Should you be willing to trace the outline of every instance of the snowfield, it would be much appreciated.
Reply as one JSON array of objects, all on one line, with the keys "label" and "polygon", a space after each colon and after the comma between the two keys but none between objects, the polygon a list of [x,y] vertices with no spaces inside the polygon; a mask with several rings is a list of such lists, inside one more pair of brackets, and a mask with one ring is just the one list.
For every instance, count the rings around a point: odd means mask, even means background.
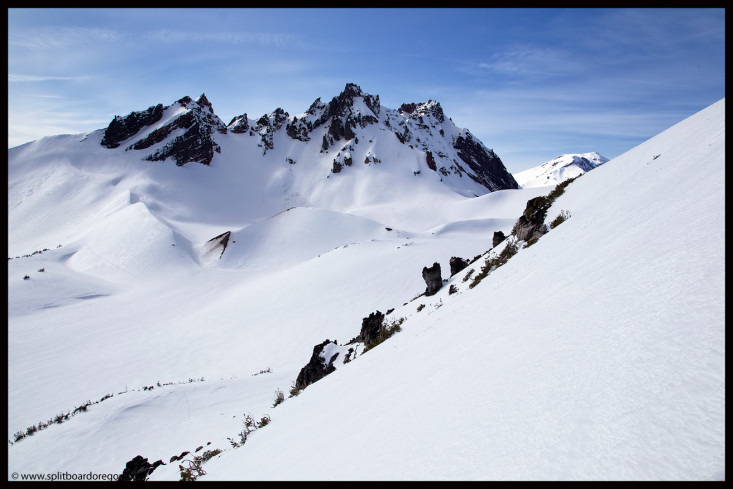
[{"label": "snowfield", "polygon": [[[383,164],[350,166],[342,175],[328,174],[328,158],[303,156],[295,165],[286,164],[277,141],[268,166],[247,165],[247,151],[260,151],[223,134],[221,147],[240,145],[241,160],[215,158],[211,166],[142,161],[120,148],[111,151],[98,145],[103,132],[47,138],[9,150],[8,373],[8,468],[10,473],[120,473],[135,455],[164,462],[148,480],[179,480],[179,463],[170,457],[201,447],[223,451],[203,465],[205,480],[725,480],[725,99],[573,181],[547,212],[547,224],[565,210],[571,217],[492,272],[472,289],[496,230],[508,235],[529,199],[549,193],[555,185],[493,192],[473,198],[450,190],[433,171],[415,175],[412,165],[396,156],[400,144],[376,146]],[[329,338],[343,345],[359,334],[363,317],[392,309],[387,319],[404,318],[400,332],[288,399],[290,387],[318,344]],[[474,259],[479,259],[447,281],[435,296],[425,297],[421,268],[439,262],[445,280],[451,256]],[[13,443],[15,433],[110,395],[82,412]],[[231,446],[248,414],[272,418],[238,449]],[[227,250],[207,253],[207,240],[230,230]],[[273,408],[276,390],[285,391],[286,401]]]}]

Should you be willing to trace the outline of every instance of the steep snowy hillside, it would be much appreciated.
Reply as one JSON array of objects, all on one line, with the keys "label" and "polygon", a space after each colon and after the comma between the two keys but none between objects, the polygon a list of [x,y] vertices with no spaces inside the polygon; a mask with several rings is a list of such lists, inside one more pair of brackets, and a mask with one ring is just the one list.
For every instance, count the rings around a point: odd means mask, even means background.
[{"label": "steep snowy hillside", "polygon": [[[439,171],[425,170],[427,152],[376,136],[387,118],[400,116],[417,142],[408,116],[424,111],[425,133],[440,132],[425,121],[434,104],[373,114],[379,99],[361,94],[348,104],[315,104],[297,122],[276,111],[266,120],[234,119],[224,135],[213,123],[211,164],[146,161],[196,125],[176,127],[163,140],[143,150],[124,150],[204,103],[186,101],[187,107],[150,109],[132,119],[152,122],[119,142],[101,130],[85,137],[57,136],[9,150],[9,175],[8,462],[9,474],[119,474],[136,455],[160,462],[149,480],[179,480],[183,469],[208,452],[199,480],[522,479],[661,479],[708,480],[725,478],[724,178],[725,101],[719,102],[569,184],[546,211],[547,224],[563,212],[568,218],[497,268],[483,276],[484,260],[512,247],[512,236],[488,252],[498,231],[508,236],[530,200],[542,203],[550,187],[504,189],[469,197],[475,178],[440,181]],[[343,362],[376,310],[402,329],[364,354],[361,346]],[[289,398],[289,391],[318,346],[337,369]],[[423,274],[435,262],[441,266],[442,288],[428,297]],[[371,134],[378,163],[357,163]],[[247,413],[257,421],[245,444],[236,448]],[[354,130],[351,167],[339,145]],[[450,277],[452,257],[477,260]],[[285,401],[273,408],[278,390],[284,392]],[[287,133],[291,134],[319,142],[317,148]]]},{"label": "steep snowy hillside", "polygon": [[512,175],[522,188],[534,187],[554,186],[569,179],[574,178],[599,166],[610,160],[595,152],[579,154],[564,154],[537,167],[528,169]]},{"label": "steep snowy hillside", "polygon": [[459,275],[448,282],[458,287],[458,293],[450,296],[447,283],[435,297],[419,299],[392,314],[406,317],[401,332],[269,412],[273,420],[241,448],[228,451],[207,463],[202,480],[229,479],[514,479],[719,480],[725,478],[724,184],[725,104],[724,99],[571,184],[548,211],[548,221],[563,208],[572,216],[470,290]]}]

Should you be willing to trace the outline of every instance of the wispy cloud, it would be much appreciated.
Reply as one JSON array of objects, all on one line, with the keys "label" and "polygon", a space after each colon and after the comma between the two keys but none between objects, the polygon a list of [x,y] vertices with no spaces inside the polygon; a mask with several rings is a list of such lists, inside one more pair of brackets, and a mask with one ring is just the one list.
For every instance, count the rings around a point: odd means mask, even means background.
[{"label": "wispy cloud", "polygon": [[283,33],[257,32],[197,32],[162,29],[150,32],[145,36],[149,39],[169,43],[175,43],[195,41],[196,42],[214,42],[227,44],[269,46],[282,48],[295,46],[300,44],[299,38],[293,34]]},{"label": "wispy cloud", "polygon": [[500,52],[495,53],[489,56],[488,60],[477,63],[475,68],[493,73],[524,76],[529,75],[559,75],[574,74],[582,71],[583,63],[575,56],[571,56],[569,52],[559,49],[524,44],[513,46]]},{"label": "wispy cloud", "polygon": [[86,76],[71,76],[73,77],[65,76],[37,75],[26,74],[22,74],[8,73],[8,82],[37,82],[55,80],[84,80],[89,78]]},{"label": "wispy cloud", "polygon": [[91,42],[118,42],[123,39],[123,35],[115,30],[96,28],[64,27],[45,27],[41,28],[34,28],[22,30],[10,30],[8,36],[8,44],[12,47],[20,47],[32,49],[40,49],[63,48],[75,45],[87,45]]}]

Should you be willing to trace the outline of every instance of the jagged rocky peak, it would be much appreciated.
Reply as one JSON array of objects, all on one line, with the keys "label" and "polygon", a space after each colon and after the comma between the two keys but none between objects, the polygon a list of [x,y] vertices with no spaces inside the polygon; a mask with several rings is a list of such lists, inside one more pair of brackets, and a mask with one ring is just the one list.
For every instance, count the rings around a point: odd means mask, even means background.
[{"label": "jagged rocky peak", "polygon": [[247,133],[249,130],[249,123],[248,118],[246,113],[238,116],[235,116],[227,126],[228,130],[233,133]]},{"label": "jagged rocky peak", "polygon": [[254,130],[258,132],[269,129],[278,130],[289,117],[289,114],[279,107],[273,111],[264,115],[258,119]]},{"label": "jagged rocky peak", "polygon": [[[175,103],[187,110],[177,115],[164,124],[148,132],[147,128],[154,125],[162,119],[165,111],[172,107],[163,107],[161,103],[143,112],[134,112],[124,118],[115,117],[106,130],[101,144],[108,148],[116,148],[123,140],[132,140],[125,150],[145,150],[164,142],[167,143],[155,151],[146,155],[144,159],[152,161],[162,161],[172,156],[178,166],[191,162],[197,162],[208,165],[213,158],[214,152],[221,152],[220,146],[211,138],[214,132],[225,134],[228,128],[215,114],[211,104],[203,93],[195,102],[188,95],[180,99]],[[184,129],[183,134],[171,139],[171,134],[177,129]]]},{"label": "jagged rocky peak", "polygon": [[322,141],[322,150],[325,151],[337,141],[343,139],[350,140],[355,138],[357,127],[365,127],[370,124],[377,123],[381,108],[379,97],[364,93],[358,85],[351,83],[347,83],[343,91],[328,103],[323,103],[320,98],[316,99],[300,119],[296,117],[287,125],[286,132],[291,138],[303,141],[309,141],[311,132],[320,126],[328,124],[328,130]]},{"label": "jagged rocky peak", "polygon": [[380,111],[380,105],[379,96],[374,96],[363,93],[360,87],[353,83],[347,83],[344,90],[338,96],[333,98],[329,105],[329,108],[332,116],[342,117],[346,117],[353,114],[357,114],[361,112],[360,108],[357,104],[357,99],[361,98],[368,109],[372,112],[374,116],[378,116]]},{"label": "jagged rocky peak", "polygon": [[211,103],[205,95],[205,93],[201,93],[203,94],[196,101],[199,106],[203,108],[208,108],[209,111],[213,113],[213,107]]},{"label": "jagged rocky peak", "polygon": [[254,132],[259,133],[262,141],[261,146],[264,146],[263,154],[265,154],[268,149],[273,149],[273,137],[275,132],[278,131],[289,118],[289,114],[281,108],[277,108],[273,111],[260,117],[253,128],[252,128]]},{"label": "jagged rocky peak", "polygon": [[398,110],[402,114],[407,114],[407,117],[411,119],[417,119],[421,116],[430,116],[434,118],[437,123],[441,123],[445,121],[445,118],[443,110],[439,102],[432,100],[428,100],[427,102],[421,103],[416,103],[402,104]]},{"label": "jagged rocky peak", "polygon": [[[216,133],[255,138],[264,156],[284,137],[309,143],[318,129],[315,143],[324,154],[333,151],[333,173],[339,173],[347,169],[357,159],[367,164],[378,163],[384,158],[364,152],[359,140],[365,132],[394,137],[411,151],[420,152],[422,161],[428,171],[438,173],[441,181],[465,195],[480,195],[484,188],[490,191],[520,187],[496,154],[471,135],[467,130],[458,128],[445,115],[439,102],[431,99],[426,102],[402,104],[397,110],[381,107],[379,96],[367,94],[355,83],[347,83],[342,92],[325,103],[318,97],[305,112],[292,117],[280,107],[256,119],[249,119],[246,113],[234,117],[227,126],[215,115],[213,106],[204,93],[194,100],[186,95],[167,108],[161,104],[140,112],[134,112],[126,117],[115,117],[105,132],[102,145],[109,148],[123,146],[126,150],[145,151],[143,159],[158,161],[173,158],[178,166],[193,162],[209,165],[221,148],[214,139]],[[376,133],[366,129],[375,125],[383,130]],[[421,172],[412,170],[416,176]],[[372,134],[366,140],[371,142]]]}]

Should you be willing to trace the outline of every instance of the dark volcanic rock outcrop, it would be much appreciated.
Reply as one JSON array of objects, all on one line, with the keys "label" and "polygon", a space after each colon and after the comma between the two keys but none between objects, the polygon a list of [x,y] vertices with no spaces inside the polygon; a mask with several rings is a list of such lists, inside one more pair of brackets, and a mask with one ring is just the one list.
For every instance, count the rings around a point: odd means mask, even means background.
[{"label": "dark volcanic rock outcrop", "polygon": [[492,244],[492,248],[495,247],[503,241],[506,237],[502,231],[495,231],[493,235]]},{"label": "dark volcanic rock outcrop", "polygon": [[425,293],[426,296],[431,296],[435,294],[442,286],[441,268],[439,263],[435,262],[431,268],[424,267],[422,271],[422,276],[425,281],[427,286]]},{"label": "dark volcanic rock outcrop", "polygon": [[210,239],[206,244],[206,253],[212,253],[218,251],[220,248],[221,250],[219,254],[220,259],[228,245],[231,235],[231,231],[227,231],[215,237]]},{"label": "dark volcanic rock outcrop", "polygon": [[121,142],[135,135],[143,128],[159,121],[162,117],[164,108],[162,104],[149,107],[146,111],[134,112],[125,117],[116,116],[110,123],[105,131],[101,144],[108,148],[114,148],[119,146]]},{"label": "dark volcanic rock outcrop", "polygon": [[362,326],[359,335],[351,340],[348,344],[351,344],[359,342],[369,345],[375,341],[384,327],[384,321],[385,315],[378,310],[362,320]]},{"label": "dark volcanic rock outcrop", "polygon": [[492,191],[503,189],[518,189],[519,186],[513,176],[508,172],[500,159],[492,150],[485,148],[483,144],[479,141],[474,139],[470,133],[466,130],[466,136],[459,136],[454,143],[454,149],[458,150],[458,155],[469,167],[476,175],[468,175],[477,182]]},{"label": "dark volcanic rock outcrop", "polygon": [[529,200],[523,214],[518,220],[515,225],[513,233],[516,235],[517,239],[527,241],[540,236],[547,232],[547,227],[544,222],[548,210],[552,203],[550,199],[544,196],[540,196]]},{"label": "dark volcanic rock outcrop", "polygon": [[458,257],[451,257],[449,263],[450,267],[451,275],[452,276],[459,272],[467,267],[469,263],[468,260]]},{"label": "dark volcanic rock outcrop", "polygon": [[127,463],[123,472],[118,479],[118,481],[145,481],[148,476],[160,465],[164,464],[161,459],[152,464],[149,463],[147,458],[143,458],[142,456],[138,455]]},{"label": "dark volcanic rock outcrop", "polygon": [[313,383],[321,379],[336,370],[333,364],[338,354],[333,356],[328,364],[325,364],[321,354],[326,346],[331,343],[336,343],[327,339],[320,344],[314,346],[312,355],[310,361],[301,370],[296,380],[294,388],[297,390],[301,390]]}]

